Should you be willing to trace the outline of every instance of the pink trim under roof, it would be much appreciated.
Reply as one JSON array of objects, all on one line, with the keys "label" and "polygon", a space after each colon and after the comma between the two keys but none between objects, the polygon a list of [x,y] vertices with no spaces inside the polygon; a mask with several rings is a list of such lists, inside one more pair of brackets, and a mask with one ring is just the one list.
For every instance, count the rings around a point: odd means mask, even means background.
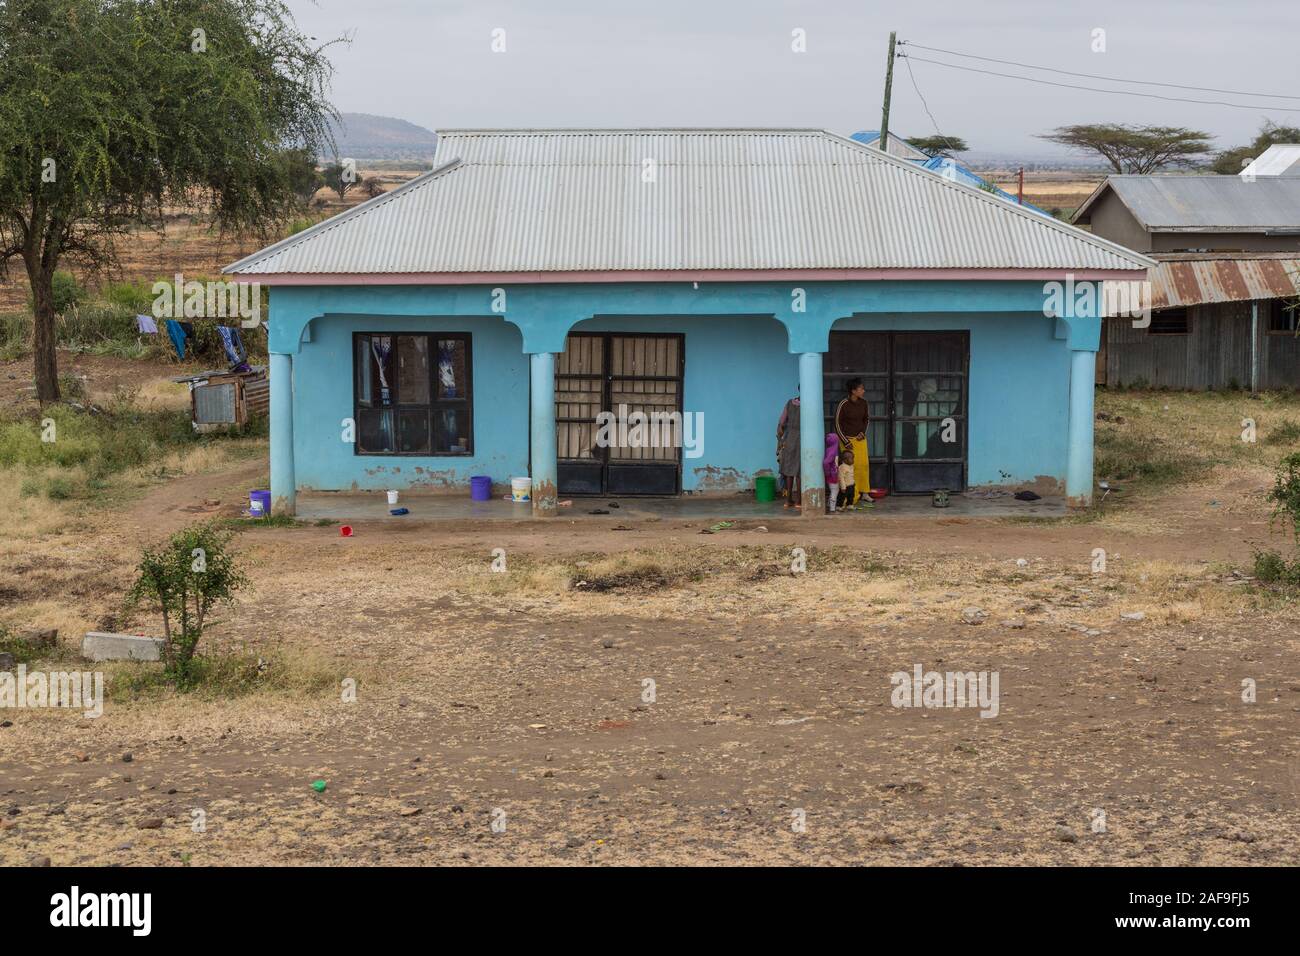
[{"label": "pink trim under roof", "polygon": [[237,282],[257,282],[264,285],[309,286],[396,285],[460,285],[564,283],[665,282],[835,281],[928,280],[948,281],[971,280],[1058,280],[1070,275],[1077,281],[1128,280],[1147,273],[1145,269],[1137,267],[1130,270],[1079,270],[1007,268],[999,269],[823,269],[791,270],[661,270],[477,273],[333,273],[312,274],[292,273],[236,273],[227,275],[229,280]]}]

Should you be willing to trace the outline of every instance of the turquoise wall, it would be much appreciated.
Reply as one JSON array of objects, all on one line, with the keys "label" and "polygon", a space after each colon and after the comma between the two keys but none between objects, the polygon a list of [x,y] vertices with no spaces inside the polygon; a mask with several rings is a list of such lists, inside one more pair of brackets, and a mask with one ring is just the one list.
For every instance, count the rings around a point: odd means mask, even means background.
[{"label": "turquoise wall", "polygon": [[[528,474],[529,367],[519,330],[500,318],[436,318],[352,316],[333,316],[311,322],[309,340],[294,360],[294,460],[298,488],[322,490],[440,488],[468,485],[470,475],[489,474],[497,483]],[[352,333],[361,331],[446,331],[471,332],[474,447],[473,456],[438,457],[354,455],[354,445],[342,441],[342,420],[353,417]]]},{"label": "turquoise wall", "polygon": [[[822,350],[829,330],[966,331],[970,332],[969,477],[970,485],[1019,485],[1043,479],[1065,483],[1071,348],[1096,349],[1096,320],[1052,320],[1043,315],[1042,282],[870,282],[806,283],[807,312],[791,313],[791,283],[702,284],[672,283],[553,285],[508,288],[506,315],[492,314],[490,287],[355,286],[351,287],[273,287],[269,317],[271,352],[293,355],[293,441],[297,488],[331,490],[462,486],[474,474],[490,474],[498,483],[529,472],[529,351],[552,350],[569,330],[679,332],[686,334],[684,410],[705,414],[704,456],[683,461],[683,487],[689,491],[726,491],[750,486],[754,473],[775,467],[775,423],[785,401],[797,393],[799,352]],[[471,457],[358,456],[340,438],[340,421],[352,415],[351,335],[355,331],[409,331],[469,331],[473,336],[475,454]]]}]

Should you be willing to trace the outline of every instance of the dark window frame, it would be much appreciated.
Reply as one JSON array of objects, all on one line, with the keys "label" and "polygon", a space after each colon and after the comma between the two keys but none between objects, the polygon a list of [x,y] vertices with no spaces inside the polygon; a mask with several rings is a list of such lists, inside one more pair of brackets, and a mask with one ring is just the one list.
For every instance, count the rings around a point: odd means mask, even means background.
[{"label": "dark window frame", "polygon": [[[408,331],[353,331],[351,351],[355,440],[353,446],[355,456],[378,457],[462,458],[474,456],[475,437],[472,332]],[[361,371],[357,366],[358,342],[364,338],[367,343],[367,355],[371,354],[368,341],[373,337],[390,337],[394,340],[393,353],[397,352],[396,340],[401,337],[426,339],[429,359],[428,401],[420,403],[403,403],[397,391],[397,375],[390,387],[394,393],[390,404],[363,406],[361,402]],[[360,438],[361,411],[372,411],[377,408],[390,408],[394,413],[424,410],[428,413],[429,451],[367,451],[362,449]],[[437,364],[437,342],[455,339],[464,343],[465,355],[465,397],[461,399],[438,399]],[[466,451],[438,451],[434,416],[436,411],[453,408],[466,416]]]},{"label": "dark window frame", "polygon": [[1290,311],[1293,328],[1275,328],[1275,323],[1286,316],[1288,312],[1286,308],[1287,300],[1280,298],[1269,300],[1268,324],[1265,331],[1270,335],[1284,335],[1294,337],[1300,334],[1300,306]]},{"label": "dark window frame", "polygon": [[[1149,335],[1168,335],[1173,336],[1180,335],[1184,336],[1192,334],[1192,314],[1189,307],[1175,307],[1173,308],[1157,310],[1152,313],[1151,323],[1147,330]],[[1158,329],[1156,325],[1156,318],[1163,313],[1167,315],[1171,313],[1180,313],[1184,316],[1184,328],[1180,331],[1174,331]]]}]

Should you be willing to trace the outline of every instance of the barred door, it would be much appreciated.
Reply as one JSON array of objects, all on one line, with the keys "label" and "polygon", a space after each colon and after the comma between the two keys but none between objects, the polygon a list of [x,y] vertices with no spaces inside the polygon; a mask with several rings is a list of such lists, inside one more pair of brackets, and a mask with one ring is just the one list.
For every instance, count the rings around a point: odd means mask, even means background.
[{"label": "barred door", "polygon": [[[566,494],[670,495],[681,493],[681,447],[673,423],[680,423],[684,361],[684,336],[677,334],[572,333],[556,366],[556,408],[559,493]],[[635,428],[639,419],[647,427]]]}]

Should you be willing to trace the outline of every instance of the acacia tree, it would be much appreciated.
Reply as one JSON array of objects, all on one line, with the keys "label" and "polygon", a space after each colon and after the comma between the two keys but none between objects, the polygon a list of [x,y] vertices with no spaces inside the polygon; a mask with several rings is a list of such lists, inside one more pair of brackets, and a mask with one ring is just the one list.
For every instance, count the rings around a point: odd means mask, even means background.
[{"label": "acacia tree", "polygon": [[362,179],[357,174],[354,161],[349,160],[341,161],[337,160],[323,168],[322,174],[325,184],[338,195],[340,202],[344,201],[348,191],[362,183]]},{"label": "acacia tree", "polygon": [[1280,125],[1270,120],[1265,120],[1251,144],[1219,152],[1210,168],[1216,173],[1232,175],[1240,173],[1247,163],[1265,152],[1271,145],[1300,143],[1300,127]]},{"label": "acacia tree", "polygon": [[293,211],[295,199],[284,149],[300,146],[317,155],[330,140],[326,122],[335,115],[326,98],[330,67],[323,47],[301,33],[282,0],[0,0],[0,268],[13,259],[22,260],[32,292],[34,319],[34,368],[37,396],[41,403],[58,400],[55,316],[51,285],[56,268],[65,257],[97,270],[115,261],[115,240],[140,224],[161,230],[165,208],[202,210],[221,231],[266,236]]},{"label": "acacia tree", "polygon": [[1085,124],[1062,127],[1038,137],[1064,146],[1096,152],[1108,161],[1117,174],[1146,174],[1168,166],[1189,166],[1210,150],[1210,137],[1208,133],[1181,127],[1140,126],[1124,124]]},{"label": "acacia tree", "polygon": [[908,144],[932,157],[939,156],[950,156],[954,152],[968,152],[969,147],[964,139],[960,137],[941,134],[936,134],[932,136],[916,137],[907,140]]}]

